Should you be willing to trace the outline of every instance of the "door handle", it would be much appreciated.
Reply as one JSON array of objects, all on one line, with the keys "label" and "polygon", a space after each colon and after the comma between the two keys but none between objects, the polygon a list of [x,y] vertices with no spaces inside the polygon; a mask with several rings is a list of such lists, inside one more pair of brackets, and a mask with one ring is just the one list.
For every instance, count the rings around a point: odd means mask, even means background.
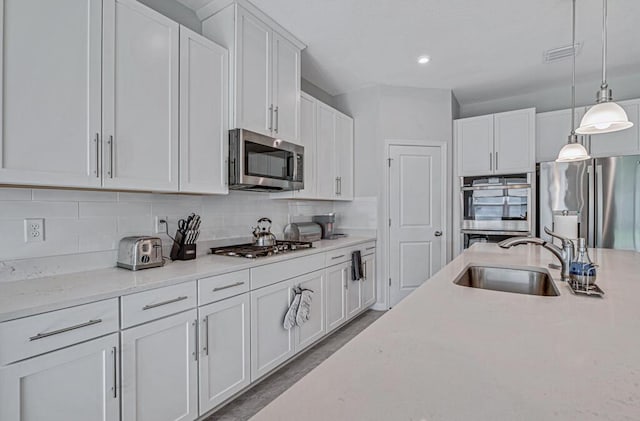
[{"label": "door handle", "polygon": [[100,147],[99,149],[100,143],[100,134],[96,132],[95,138],[96,158],[96,166],[95,173],[97,178],[100,178],[100,170],[99,172],[100,166]]},{"label": "door handle", "polygon": [[437,237],[441,237],[443,233],[441,232],[443,231],[438,231],[440,230],[436,231],[435,231],[434,235]]},{"label": "door handle", "polygon": [[113,346],[111,352],[113,356],[113,399],[117,399],[118,396],[117,391],[117,375],[118,371],[117,360],[117,347]]},{"label": "door handle", "polygon": [[108,174],[110,178],[113,178],[113,171],[114,151],[114,136],[110,134],[108,143],[110,148],[110,165],[109,169]]}]

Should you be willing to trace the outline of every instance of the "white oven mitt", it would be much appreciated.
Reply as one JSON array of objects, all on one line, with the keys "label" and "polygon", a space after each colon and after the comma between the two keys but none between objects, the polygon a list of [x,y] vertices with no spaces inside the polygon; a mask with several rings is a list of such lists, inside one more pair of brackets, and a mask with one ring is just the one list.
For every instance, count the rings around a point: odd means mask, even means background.
[{"label": "white oven mitt", "polygon": [[296,322],[298,326],[300,326],[309,320],[310,314],[311,304],[313,295],[313,291],[308,289],[303,289],[301,293],[301,298],[299,307],[297,311],[296,318]]},{"label": "white oven mitt", "polygon": [[295,326],[296,322],[296,315],[298,311],[300,304],[302,295],[300,289],[294,288],[295,295],[293,300],[289,307],[288,311],[286,312],[283,324],[283,327],[288,330]]}]

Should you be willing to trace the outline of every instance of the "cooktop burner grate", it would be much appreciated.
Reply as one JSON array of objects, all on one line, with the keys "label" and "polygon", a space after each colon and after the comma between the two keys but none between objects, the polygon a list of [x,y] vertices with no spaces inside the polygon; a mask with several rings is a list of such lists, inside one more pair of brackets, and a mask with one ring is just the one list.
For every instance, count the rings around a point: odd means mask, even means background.
[{"label": "cooktop burner grate", "polygon": [[211,253],[217,255],[232,256],[248,258],[255,258],[264,257],[293,252],[310,248],[312,248],[312,242],[290,241],[277,241],[275,245],[271,246],[259,246],[252,244],[245,244],[222,247],[211,248]]}]

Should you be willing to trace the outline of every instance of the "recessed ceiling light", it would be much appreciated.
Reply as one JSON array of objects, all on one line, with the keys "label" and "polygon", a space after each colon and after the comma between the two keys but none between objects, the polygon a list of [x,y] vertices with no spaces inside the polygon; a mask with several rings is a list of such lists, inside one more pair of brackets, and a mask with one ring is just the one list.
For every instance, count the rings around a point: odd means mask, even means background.
[{"label": "recessed ceiling light", "polygon": [[419,56],[417,60],[419,64],[426,64],[430,62],[430,57],[425,55],[423,56]]}]

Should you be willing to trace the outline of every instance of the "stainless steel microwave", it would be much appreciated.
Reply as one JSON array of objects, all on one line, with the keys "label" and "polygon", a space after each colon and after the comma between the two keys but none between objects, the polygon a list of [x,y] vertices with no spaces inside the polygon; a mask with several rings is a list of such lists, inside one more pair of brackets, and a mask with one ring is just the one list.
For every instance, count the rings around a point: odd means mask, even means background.
[{"label": "stainless steel microwave", "polygon": [[304,188],[303,176],[304,154],[304,147],[279,139],[266,136],[243,129],[235,129],[229,131],[229,189],[255,191],[269,191],[273,192],[299,190]]}]

